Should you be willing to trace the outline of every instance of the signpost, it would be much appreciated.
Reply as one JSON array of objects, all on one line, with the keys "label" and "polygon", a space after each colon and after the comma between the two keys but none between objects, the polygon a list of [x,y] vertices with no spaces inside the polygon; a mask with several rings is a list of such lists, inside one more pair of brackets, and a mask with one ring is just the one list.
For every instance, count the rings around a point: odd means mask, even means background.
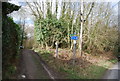
[{"label": "signpost", "polygon": [[[74,47],[73,50],[73,60],[74,58],[73,62],[73,66],[75,64],[75,60],[76,50],[76,40],[78,40],[78,36],[70,36],[71,38],[71,40],[73,40]],[[70,35],[74,35],[76,34],[72,34]]]},{"label": "signpost", "polygon": [[74,40],[78,40],[78,36],[71,36],[71,39]]}]

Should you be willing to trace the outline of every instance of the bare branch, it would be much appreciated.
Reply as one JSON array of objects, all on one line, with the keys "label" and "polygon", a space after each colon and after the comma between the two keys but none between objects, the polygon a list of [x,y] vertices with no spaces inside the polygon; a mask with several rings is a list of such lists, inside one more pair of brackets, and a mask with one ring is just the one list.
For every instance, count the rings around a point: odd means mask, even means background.
[{"label": "bare branch", "polygon": [[32,8],[30,4],[26,1],[27,4],[33,13],[34,16],[37,17],[37,15],[33,9]]},{"label": "bare branch", "polygon": [[94,2],[93,2],[89,11],[85,19],[86,20],[87,20],[94,6]]}]

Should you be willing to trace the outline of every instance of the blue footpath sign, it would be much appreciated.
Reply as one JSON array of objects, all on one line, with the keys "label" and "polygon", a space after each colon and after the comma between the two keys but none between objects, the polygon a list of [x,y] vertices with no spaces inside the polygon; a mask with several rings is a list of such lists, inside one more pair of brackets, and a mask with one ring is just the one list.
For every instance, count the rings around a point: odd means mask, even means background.
[{"label": "blue footpath sign", "polygon": [[74,40],[78,40],[78,36],[71,36],[71,39]]}]

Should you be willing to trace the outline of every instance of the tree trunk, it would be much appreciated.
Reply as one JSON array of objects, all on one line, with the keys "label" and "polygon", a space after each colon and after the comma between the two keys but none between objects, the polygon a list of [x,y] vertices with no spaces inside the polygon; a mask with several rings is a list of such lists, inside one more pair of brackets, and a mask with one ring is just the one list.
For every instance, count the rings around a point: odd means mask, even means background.
[{"label": "tree trunk", "polygon": [[80,48],[79,46],[80,52],[81,57],[82,55],[82,37],[83,25],[83,0],[81,0],[81,21],[80,34],[80,43],[79,41],[80,46],[79,44]]},{"label": "tree trunk", "polygon": [[24,34],[25,24],[25,18],[24,20],[23,28],[22,35],[21,46],[23,45]]}]

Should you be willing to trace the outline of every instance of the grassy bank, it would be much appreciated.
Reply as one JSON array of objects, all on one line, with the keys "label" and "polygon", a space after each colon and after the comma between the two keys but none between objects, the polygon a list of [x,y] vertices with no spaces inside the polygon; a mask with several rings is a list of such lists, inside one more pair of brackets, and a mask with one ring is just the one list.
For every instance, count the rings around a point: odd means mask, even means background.
[{"label": "grassy bank", "polygon": [[[61,58],[55,58],[54,56],[55,50],[43,50],[43,48],[41,52],[41,50],[34,50],[39,53],[39,54],[42,58],[49,66],[57,71],[62,74],[64,74],[64,77],[67,79],[100,79],[108,68],[112,66],[113,64],[117,62],[116,59],[110,58],[112,59],[107,60],[109,59],[105,59],[102,56],[100,59],[100,55],[98,59],[98,56],[90,56],[89,54],[89,58],[87,55],[88,58],[80,57],[81,58],[77,58],[75,59],[75,63],[73,66],[73,61],[72,59],[68,59],[64,60]],[[64,51],[66,50],[62,50],[60,51]],[[101,59],[102,57],[103,59]]]}]

